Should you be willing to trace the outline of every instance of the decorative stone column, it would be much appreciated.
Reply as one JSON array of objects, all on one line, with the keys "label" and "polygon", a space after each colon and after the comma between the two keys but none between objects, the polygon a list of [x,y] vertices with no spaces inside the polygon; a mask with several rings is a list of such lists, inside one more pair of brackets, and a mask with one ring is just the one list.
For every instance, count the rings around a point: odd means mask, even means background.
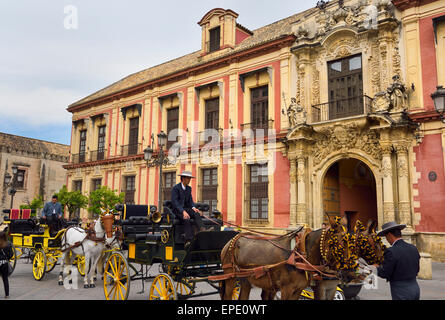
[{"label": "decorative stone column", "polygon": [[305,173],[306,172],[305,157],[297,157],[297,183],[298,187],[297,188],[298,192],[297,215],[297,224],[302,225],[307,223],[307,213],[306,196]]},{"label": "decorative stone column", "polygon": [[402,224],[406,224],[408,226],[412,226],[411,219],[411,209],[409,191],[409,181],[408,177],[409,173],[408,164],[408,147],[401,145],[395,147],[397,154],[397,167],[398,189],[398,197],[399,202],[398,206],[399,210],[398,222]]},{"label": "decorative stone column", "polygon": [[296,227],[297,225],[297,165],[296,158],[291,156],[290,161],[290,226],[292,227]]},{"label": "decorative stone column", "polygon": [[386,146],[382,148],[382,156],[383,154],[382,163],[383,185],[383,220],[384,220],[382,224],[384,224],[391,221],[395,221],[394,194],[393,196],[393,173],[391,157],[392,151],[392,146]]}]

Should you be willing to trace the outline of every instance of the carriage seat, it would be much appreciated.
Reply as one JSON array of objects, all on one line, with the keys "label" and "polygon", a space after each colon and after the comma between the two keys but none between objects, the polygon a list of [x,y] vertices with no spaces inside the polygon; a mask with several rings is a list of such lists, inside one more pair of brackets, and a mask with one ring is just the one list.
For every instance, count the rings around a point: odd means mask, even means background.
[{"label": "carriage seat", "polygon": [[44,229],[40,227],[34,219],[17,219],[15,220],[11,220],[10,226],[9,227],[10,233],[16,233],[20,234],[27,235],[35,234],[40,235],[44,233]]}]

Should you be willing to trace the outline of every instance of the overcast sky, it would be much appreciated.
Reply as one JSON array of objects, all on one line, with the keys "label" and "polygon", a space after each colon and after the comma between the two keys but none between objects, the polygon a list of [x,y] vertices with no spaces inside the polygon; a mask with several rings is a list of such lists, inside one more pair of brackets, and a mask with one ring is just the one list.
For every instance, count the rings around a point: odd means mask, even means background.
[{"label": "overcast sky", "polygon": [[[293,0],[263,1],[259,0],[153,1],[147,0],[127,1],[97,0],[71,1],[49,0],[1,0],[0,5],[0,131],[23,136],[66,144],[70,144],[71,114],[66,111],[68,105],[99,90],[128,75],[180,56],[199,50],[201,43],[201,30],[197,23],[210,9],[218,7],[235,10],[239,15],[238,22],[251,30],[258,28],[315,6],[316,0],[299,1]],[[70,19],[73,6],[77,12],[77,28],[66,29],[76,22]]]}]

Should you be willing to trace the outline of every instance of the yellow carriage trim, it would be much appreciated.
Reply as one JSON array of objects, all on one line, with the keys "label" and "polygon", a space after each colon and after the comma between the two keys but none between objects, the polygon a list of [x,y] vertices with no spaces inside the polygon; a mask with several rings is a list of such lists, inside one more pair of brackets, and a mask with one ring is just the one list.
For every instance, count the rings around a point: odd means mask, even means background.
[{"label": "yellow carriage trim", "polygon": [[129,245],[129,249],[128,253],[129,251],[128,255],[130,259],[135,259],[135,243],[134,245],[133,243]]},{"label": "yellow carriage trim", "polygon": [[165,247],[165,259],[170,261],[173,260],[173,247]]}]

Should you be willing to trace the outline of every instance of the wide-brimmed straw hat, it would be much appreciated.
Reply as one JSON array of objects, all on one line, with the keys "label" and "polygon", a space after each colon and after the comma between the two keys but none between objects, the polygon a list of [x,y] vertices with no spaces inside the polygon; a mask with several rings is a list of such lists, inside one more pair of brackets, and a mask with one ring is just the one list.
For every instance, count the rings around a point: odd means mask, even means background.
[{"label": "wide-brimmed straw hat", "polygon": [[195,178],[190,171],[183,171],[182,173],[177,176],[184,177]]},{"label": "wide-brimmed straw hat", "polygon": [[404,224],[397,224],[397,223],[393,221],[394,222],[389,222],[385,224],[382,226],[382,230],[376,235],[381,236],[383,236],[390,231],[393,230],[397,229],[402,230],[406,228],[406,225]]}]

